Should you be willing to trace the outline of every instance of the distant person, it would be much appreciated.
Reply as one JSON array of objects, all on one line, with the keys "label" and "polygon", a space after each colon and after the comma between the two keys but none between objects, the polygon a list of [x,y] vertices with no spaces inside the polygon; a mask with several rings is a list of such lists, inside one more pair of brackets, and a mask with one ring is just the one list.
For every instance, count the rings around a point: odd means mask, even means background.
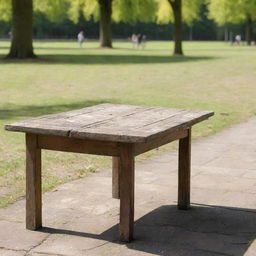
[{"label": "distant person", "polygon": [[13,38],[12,31],[9,31],[8,35],[11,41]]},{"label": "distant person", "polygon": [[84,33],[84,31],[80,31],[78,34],[77,38],[78,40],[79,45],[82,49],[83,44],[85,40]]},{"label": "distant person", "polygon": [[241,43],[241,35],[236,35],[235,38],[235,43],[238,45],[242,44]]},{"label": "distant person", "polygon": [[138,34],[137,37],[137,47],[139,48],[141,46],[142,40],[142,34]]},{"label": "distant person", "polygon": [[137,45],[137,35],[136,34],[132,34],[132,35],[131,39],[132,43],[134,49]]},{"label": "distant person", "polygon": [[142,36],[142,40],[141,44],[143,49],[145,49],[147,41],[147,39],[146,35],[144,35]]}]

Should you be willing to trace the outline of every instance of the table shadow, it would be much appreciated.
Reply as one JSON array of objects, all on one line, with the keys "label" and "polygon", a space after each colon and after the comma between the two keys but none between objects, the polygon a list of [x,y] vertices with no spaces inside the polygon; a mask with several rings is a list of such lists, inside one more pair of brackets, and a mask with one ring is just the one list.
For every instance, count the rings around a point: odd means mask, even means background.
[{"label": "table shadow", "polygon": [[[177,207],[173,205],[166,205],[155,209],[147,214],[138,219],[135,223],[134,240],[130,243],[125,243],[126,247],[132,250],[154,254],[168,256],[173,255],[186,256],[184,255],[200,256],[227,255],[240,256],[244,255],[256,237],[256,210],[252,209],[225,207],[221,206],[199,205],[193,205],[189,211],[183,211],[177,210]],[[40,229],[40,232],[55,234],[62,234],[97,239],[110,242],[116,244],[125,244],[118,241],[118,225],[116,225],[98,235],[84,232],[78,232],[73,230],[59,229],[44,227]]]}]

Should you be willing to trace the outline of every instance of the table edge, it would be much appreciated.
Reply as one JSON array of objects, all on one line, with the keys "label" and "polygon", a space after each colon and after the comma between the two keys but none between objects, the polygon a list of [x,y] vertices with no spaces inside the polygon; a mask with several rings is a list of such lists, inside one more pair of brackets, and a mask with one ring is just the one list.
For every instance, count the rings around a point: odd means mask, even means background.
[{"label": "table edge", "polygon": [[117,142],[128,143],[144,143],[149,142],[154,139],[170,133],[174,132],[178,130],[187,129],[200,122],[205,120],[214,115],[214,111],[201,111],[206,113],[205,114],[188,122],[181,124],[175,127],[170,128],[152,135],[146,136],[136,136],[130,135],[126,136],[124,135],[102,134],[88,133],[90,132],[84,133],[80,132],[78,136],[75,131],[69,130],[54,129],[50,130],[51,131],[41,128],[34,128],[26,127],[18,125],[12,124],[7,124],[4,126],[5,130],[15,132],[19,132],[35,134],[42,135],[50,135],[67,137],[80,139],[97,140]]}]

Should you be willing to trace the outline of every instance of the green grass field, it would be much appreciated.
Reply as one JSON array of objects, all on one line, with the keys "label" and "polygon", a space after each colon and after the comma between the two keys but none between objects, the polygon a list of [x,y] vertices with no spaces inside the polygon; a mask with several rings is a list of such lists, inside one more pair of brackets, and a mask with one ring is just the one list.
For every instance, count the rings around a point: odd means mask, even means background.
[{"label": "green grass field", "polygon": [[[1,129],[0,138],[0,208],[24,195],[24,134],[5,132],[2,125],[36,116],[60,112],[84,107],[105,102],[181,108],[209,110],[214,110],[216,115],[208,121],[197,126],[193,131],[194,138],[205,136],[215,133],[233,124],[241,122],[256,114],[256,47],[233,46],[218,42],[184,42],[185,57],[172,57],[172,44],[168,42],[149,42],[145,50],[132,49],[131,43],[114,43],[115,49],[111,50],[97,48],[97,43],[86,42],[83,49],[79,49],[76,42],[35,42],[35,51],[41,59],[30,61],[7,61],[0,58],[0,125]],[[110,165],[109,158],[58,152],[43,152],[43,190],[47,191],[66,181],[85,176],[89,173]],[[0,56],[3,57],[8,51],[9,43],[0,41]]]}]

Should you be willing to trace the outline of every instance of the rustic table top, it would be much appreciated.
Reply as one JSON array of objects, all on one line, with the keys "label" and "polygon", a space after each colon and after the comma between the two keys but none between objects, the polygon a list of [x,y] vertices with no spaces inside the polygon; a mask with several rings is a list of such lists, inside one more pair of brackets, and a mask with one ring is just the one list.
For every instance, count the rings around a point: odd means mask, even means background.
[{"label": "rustic table top", "polygon": [[208,118],[214,114],[212,111],[200,111],[155,107],[136,106],[132,105],[110,104],[106,103],[77,110],[34,118],[24,121],[11,124],[5,126],[5,130],[37,134],[62,136],[75,138],[121,142],[135,143],[146,142],[168,134],[174,132],[191,127],[191,126]]}]

